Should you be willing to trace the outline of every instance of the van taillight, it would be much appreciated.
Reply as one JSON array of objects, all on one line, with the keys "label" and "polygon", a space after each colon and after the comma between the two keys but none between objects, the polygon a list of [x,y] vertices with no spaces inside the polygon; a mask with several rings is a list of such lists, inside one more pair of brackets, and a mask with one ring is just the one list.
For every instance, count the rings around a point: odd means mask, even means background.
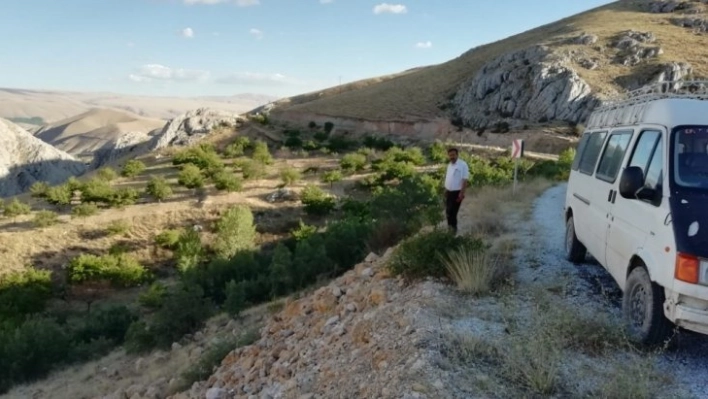
[{"label": "van taillight", "polygon": [[675,278],[678,280],[693,284],[698,284],[699,280],[700,261],[697,257],[690,255],[678,253],[676,258],[675,273]]}]

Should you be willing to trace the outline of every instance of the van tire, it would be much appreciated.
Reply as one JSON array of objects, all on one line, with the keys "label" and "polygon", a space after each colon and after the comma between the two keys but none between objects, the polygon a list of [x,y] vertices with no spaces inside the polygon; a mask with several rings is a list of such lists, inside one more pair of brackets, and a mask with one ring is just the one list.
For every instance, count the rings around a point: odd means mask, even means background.
[{"label": "van tire", "polygon": [[578,239],[575,233],[574,222],[573,216],[570,216],[566,222],[565,249],[566,259],[571,262],[577,264],[581,263],[585,260],[587,252],[586,248]]},{"label": "van tire", "polygon": [[664,295],[663,288],[652,282],[646,269],[641,266],[633,269],[627,280],[623,300],[622,309],[626,327],[630,338],[644,345],[653,346],[664,344],[669,338],[674,326],[665,316],[663,311]]}]

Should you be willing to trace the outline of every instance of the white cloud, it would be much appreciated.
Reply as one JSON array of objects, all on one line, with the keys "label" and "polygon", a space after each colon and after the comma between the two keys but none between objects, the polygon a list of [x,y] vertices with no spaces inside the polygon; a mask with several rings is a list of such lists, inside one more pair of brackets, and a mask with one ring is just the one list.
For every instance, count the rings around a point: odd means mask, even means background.
[{"label": "white cloud", "polygon": [[243,73],[235,73],[216,79],[216,82],[221,84],[244,85],[267,85],[271,86],[290,85],[299,85],[304,83],[296,79],[291,78],[279,73],[270,74],[262,73],[245,72]]},{"label": "white cloud", "polygon": [[408,12],[407,7],[402,4],[394,4],[382,3],[375,6],[373,10],[374,14],[392,13],[393,14],[403,14]]},{"label": "white cloud", "polygon": [[183,28],[181,35],[185,38],[193,38],[194,36],[194,32],[192,28],[188,27],[184,29]]},{"label": "white cloud", "polygon": [[424,42],[420,42],[416,43],[415,47],[418,48],[423,49],[427,49],[432,47],[432,42],[430,41],[426,41]]},{"label": "white cloud", "polygon": [[208,5],[212,5],[224,3],[233,3],[240,7],[254,6],[260,4],[260,0],[183,0],[184,4],[190,5],[201,4]]},{"label": "white cloud", "polygon": [[129,79],[138,82],[165,81],[185,82],[190,81],[203,81],[208,79],[210,75],[208,71],[177,68],[172,68],[158,64],[146,64],[137,69],[135,72],[129,75]]},{"label": "white cloud", "polygon": [[260,30],[255,28],[251,28],[249,31],[250,34],[255,37],[259,39],[263,38],[263,32]]}]

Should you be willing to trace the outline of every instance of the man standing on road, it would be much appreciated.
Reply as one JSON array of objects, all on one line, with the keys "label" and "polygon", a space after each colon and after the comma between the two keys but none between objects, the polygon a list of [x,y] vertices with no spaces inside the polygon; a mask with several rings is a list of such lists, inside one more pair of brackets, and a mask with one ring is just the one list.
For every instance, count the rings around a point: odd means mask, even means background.
[{"label": "man standing on road", "polygon": [[455,148],[449,148],[448,153],[449,163],[448,163],[445,181],[445,195],[446,213],[448,226],[453,233],[457,234],[457,217],[462,201],[464,200],[469,178],[469,168],[465,161],[459,159],[459,151]]}]

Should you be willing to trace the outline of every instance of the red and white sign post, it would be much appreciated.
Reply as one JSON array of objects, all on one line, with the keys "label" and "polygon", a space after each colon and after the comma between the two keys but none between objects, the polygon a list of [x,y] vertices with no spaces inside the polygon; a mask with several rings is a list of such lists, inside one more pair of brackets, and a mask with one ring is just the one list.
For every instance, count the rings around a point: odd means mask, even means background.
[{"label": "red and white sign post", "polygon": [[517,184],[518,164],[518,160],[523,156],[524,148],[524,141],[520,139],[514,139],[512,143],[511,155],[514,160],[514,174],[513,191],[515,194]]}]

